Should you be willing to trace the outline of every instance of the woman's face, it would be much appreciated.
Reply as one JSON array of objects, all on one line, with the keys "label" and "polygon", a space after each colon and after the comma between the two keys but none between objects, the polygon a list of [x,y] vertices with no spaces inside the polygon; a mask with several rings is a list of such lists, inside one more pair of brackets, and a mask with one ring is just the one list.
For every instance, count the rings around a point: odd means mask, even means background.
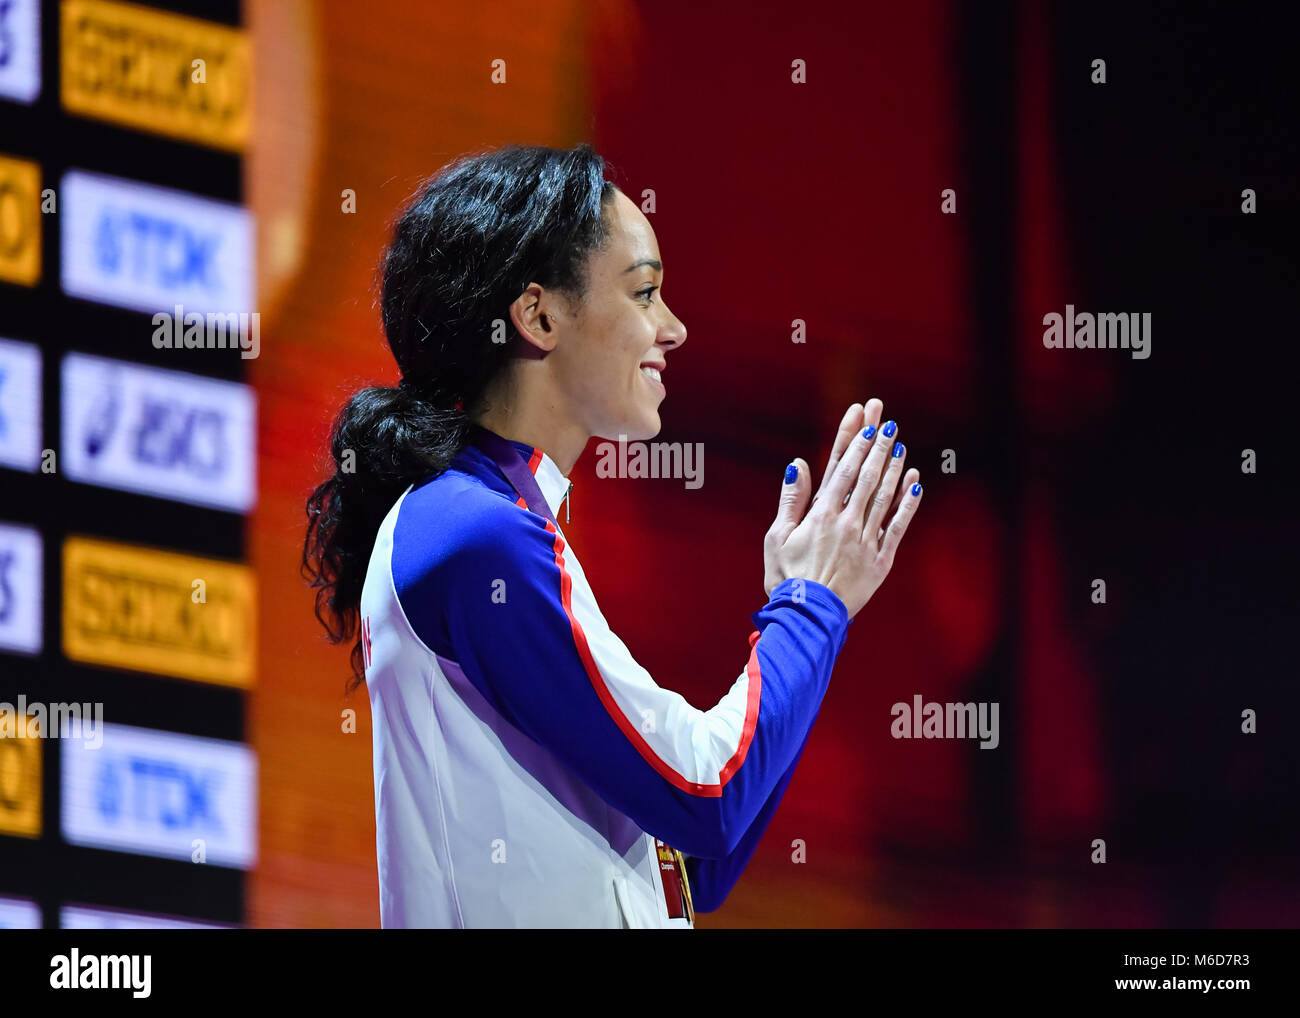
[{"label": "woman's face", "polygon": [[[555,347],[547,356],[556,386],[577,417],[575,423],[592,436],[612,440],[642,440],[654,437],[661,429],[658,407],[665,396],[667,353],[684,343],[687,334],[684,324],[672,314],[662,297],[663,270],[655,234],[644,214],[619,190],[605,212],[611,228],[607,246],[588,257],[588,290],[580,308],[547,301],[557,332]],[[664,379],[656,380],[648,369],[655,369]]]}]

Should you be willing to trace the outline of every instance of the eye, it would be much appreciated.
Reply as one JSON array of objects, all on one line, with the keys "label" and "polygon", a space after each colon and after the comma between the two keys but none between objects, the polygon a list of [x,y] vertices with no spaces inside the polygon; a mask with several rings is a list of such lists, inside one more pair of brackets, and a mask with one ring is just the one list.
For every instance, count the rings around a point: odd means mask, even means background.
[{"label": "eye", "polygon": [[652,295],[659,287],[655,285],[649,285],[638,291],[637,290],[636,296],[640,298],[645,302],[649,302]]}]

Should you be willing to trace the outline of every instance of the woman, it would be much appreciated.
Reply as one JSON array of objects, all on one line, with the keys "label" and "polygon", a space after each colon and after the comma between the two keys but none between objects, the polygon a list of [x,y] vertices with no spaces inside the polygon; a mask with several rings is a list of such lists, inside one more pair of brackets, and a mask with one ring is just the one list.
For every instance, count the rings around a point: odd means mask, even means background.
[{"label": "woman", "polygon": [[880,401],[849,407],[812,508],[811,477],[802,458],[787,467],[776,518],[763,544],[768,604],[757,612],[744,666],[730,691],[707,712],[655,683],[608,626],[556,516],[569,491],[568,474],[591,437],[649,439],[659,433],[667,355],[682,346],[687,331],[662,300],[663,270],[654,231],[636,206],[604,176],[604,161],[585,144],[569,151],[516,146],[455,161],[424,184],[401,214],[383,264],[382,321],[402,378],[398,387],[356,392],[338,416],[331,439],[337,472],[311,496],[303,565],[317,590],[317,614],[336,641],[354,639],[354,686],[365,679],[372,704],[381,923],[386,927],[690,927],[694,912],[717,909],[744,868],[786,789],[817,713],[849,622],[883,581],[920,497],[920,489],[880,421]]}]

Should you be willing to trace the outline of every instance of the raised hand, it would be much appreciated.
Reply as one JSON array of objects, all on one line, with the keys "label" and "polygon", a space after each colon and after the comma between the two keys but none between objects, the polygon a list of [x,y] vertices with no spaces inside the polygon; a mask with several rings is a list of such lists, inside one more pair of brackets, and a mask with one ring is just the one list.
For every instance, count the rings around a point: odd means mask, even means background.
[{"label": "raised hand", "polygon": [[816,496],[811,496],[811,476],[806,462],[797,457],[782,488],[778,513],[764,540],[765,588],[768,594],[786,578],[803,578],[828,586],[845,603],[850,619],[860,611],[888,575],[898,547],[921,500],[918,470],[903,471],[906,451],[898,439],[897,425],[891,421],[880,424],[884,404],[873,398],[864,405],[852,404],[844,415]]}]

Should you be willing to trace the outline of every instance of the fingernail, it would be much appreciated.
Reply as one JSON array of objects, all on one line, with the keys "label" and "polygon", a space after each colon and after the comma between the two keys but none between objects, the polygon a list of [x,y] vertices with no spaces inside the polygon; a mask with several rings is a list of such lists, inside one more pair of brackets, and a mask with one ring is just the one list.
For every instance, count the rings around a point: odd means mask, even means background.
[{"label": "fingernail", "polygon": [[862,438],[869,440],[874,436],[876,429],[874,425],[869,425],[862,433]]},{"label": "fingernail", "polygon": [[893,457],[897,458],[901,457],[904,451],[904,446],[902,442],[895,443],[893,450]]},{"label": "fingernail", "polygon": [[897,429],[896,421],[891,420],[885,424],[882,431],[885,437],[893,437]]},{"label": "fingernail", "polygon": [[797,465],[792,463],[787,467],[784,478],[784,483],[789,484],[794,483],[798,475],[798,470]]},{"label": "fingernail", "polygon": [[919,496],[921,492],[922,488],[921,484],[918,482],[913,485],[910,493],[914,496]]}]

